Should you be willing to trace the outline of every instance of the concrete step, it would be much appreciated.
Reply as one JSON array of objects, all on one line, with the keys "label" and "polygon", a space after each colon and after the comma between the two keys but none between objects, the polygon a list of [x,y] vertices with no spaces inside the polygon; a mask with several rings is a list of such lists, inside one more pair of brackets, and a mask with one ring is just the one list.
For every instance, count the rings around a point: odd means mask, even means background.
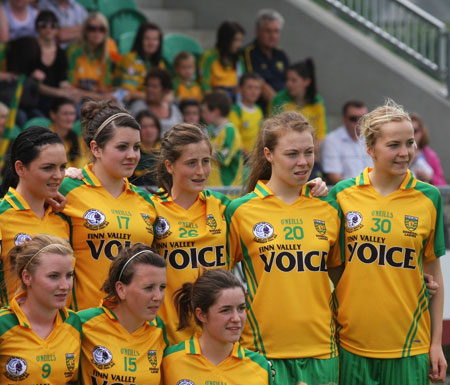
[{"label": "concrete step", "polygon": [[190,29],[194,28],[194,12],[186,10],[175,9],[147,8],[141,8],[141,12],[146,15],[149,20],[157,24],[165,31],[169,29]]},{"label": "concrete step", "polygon": [[196,29],[180,29],[170,29],[164,30],[164,34],[173,33],[178,33],[186,35],[197,40],[204,50],[211,48],[215,45],[216,35],[216,31],[203,29],[204,30]]}]

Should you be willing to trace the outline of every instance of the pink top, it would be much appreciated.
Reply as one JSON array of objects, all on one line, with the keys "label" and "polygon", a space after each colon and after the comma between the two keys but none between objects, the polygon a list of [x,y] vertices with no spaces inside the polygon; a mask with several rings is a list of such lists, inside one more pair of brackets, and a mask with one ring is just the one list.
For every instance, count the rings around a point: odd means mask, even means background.
[{"label": "pink top", "polygon": [[432,168],[434,172],[431,182],[432,185],[438,186],[447,185],[446,181],[444,177],[443,171],[440,160],[436,153],[429,147],[425,147],[421,150],[427,162]]}]

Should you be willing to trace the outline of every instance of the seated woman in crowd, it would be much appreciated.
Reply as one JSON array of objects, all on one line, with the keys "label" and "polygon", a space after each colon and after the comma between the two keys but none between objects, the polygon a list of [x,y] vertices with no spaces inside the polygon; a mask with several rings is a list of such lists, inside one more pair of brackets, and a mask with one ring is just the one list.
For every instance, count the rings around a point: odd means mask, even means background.
[{"label": "seated woman in crowd", "polygon": [[22,244],[16,246],[11,250],[10,255],[15,276],[20,283],[22,292],[11,301],[10,306],[3,308],[0,314],[0,365],[2,369],[0,376],[0,383],[26,383],[71,384],[77,381],[80,356],[81,336],[81,322],[77,314],[64,307],[73,287],[74,261],[73,253],[67,241],[52,235],[39,234]]},{"label": "seated woman in crowd", "polygon": [[166,284],[166,261],[143,243],[138,243],[130,247],[123,248],[111,264],[107,278],[102,288],[106,295],[100,307],[84,310],[79,313],[82,323],[83,334],[81,360],[81,379],[83,384],[102,383],[109,375],[127,379],[116,383],[159,385],[161,381],[161,372],[160,367],[164,350],[168,344],[165,334],[164,324],[156,314],[163,301]]},{"label": "seated woman in crowd", "polygon": [[159,118],[161,125],[161,133],[162,135],[174,125],[183,122],[183,116],[176,105],[168,100],[173,88],[171,76],[168,71],[158,68],[153,68],[148,73],[145,79],[146,91],[146,96],[145,100],[136,100],[130,107],[130,111],[132,115],[136,116],[141,110],[148,109],[154,113]]},{"label": "seated woman in crowd", "polygon": [[118,64],[116,74],[116,86],[127,90],[129,94],[123,99],[127,102],[137,99],[145,99],[145,77],[148,71],[153,68],[158,68],[165,69],[166,65],[162,57],[162,46],[163,34],[159,26],[151,22],[145,22],[139,27],[131,50],[128,54],[124,55]]},{"label": "seated woman in crowd", "polygon": [[110,91],[112,82],[112,72],[111,62],[108,51],[108,45],[109,25],[107,19],[100,12],[94,12],[89,15],[83,26],[82,39],[69,47],[67,51],[69,66],[69,81],[81,94],[84,98],[97,99],[110,99],[111,95]]},{"label": "seated woman in crowd", "polygon": [[286,88],[278,92],[273,99],[270,108],[270,114],[273,115],[286,111],[296,111],[304,115],[307,120],[316,131],[315,145],[316,149],[320,148],[320,143],[325,137],[327,133],[326,113],[323,100],[317,93],[317,88],[314,64],[312,59],[308,58],[303,61],[297,63],[290,66],[287,71]]},{"label": "seated woman in crowd", "polygon": [[51,124],[50,129],[55,132],[63,142],[66,150],[67,159],[68,161],[67,166],[82,168],[88,163],[90,154],[86,145],[73,129],[76,118],[76,105],[71,99],[63,98],[56,98],[53,102],[50,108],[50,114]]},{"label": "seated woman in crowd", "polygon": [[27,36],[35,36],[34,26],[38,11],[30,5],[31,1],[15,0],[7,0],[4,5],[0,5],[0,42],[5,42]]},{"label": "seated woman in crowd", "polygon": [[430,141],[428,129],[424,124],[420,116],[415,113],[410,114],[410,115],[414,130],[414,136],[417,147],[416,156],[413,161],[410,168],[414,172],[415,176],[419,179],[437,186],[442,186],[447,184],[445,180],[440,160],[436,153],[428,146]]},{"label": "seated woman in crowd", "polygon": [[216,46],[210,50],[205,52],[200,63],[200,69],[202,80],[202,85],[204,92],[217,88],[224,89],[234,101],[240,77],[244,71],[244,67],[239,55],[245,32],[243,28],[239,23],[226,21],[221,24],[217,32]]}]

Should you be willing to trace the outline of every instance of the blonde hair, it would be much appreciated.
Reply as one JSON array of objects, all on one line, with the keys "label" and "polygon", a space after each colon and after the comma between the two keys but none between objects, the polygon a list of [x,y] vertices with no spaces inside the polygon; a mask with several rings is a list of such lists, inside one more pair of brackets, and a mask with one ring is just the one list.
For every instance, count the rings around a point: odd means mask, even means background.
[{"label": "blonde hair", "polygon": [[8,115],[9,111],[9,109],[4,103],[0,102],[0,114]]},{"label": "blonde hair", "polygon": [[383,106],[379,106],[362,117],[360,122],[361,128],[361,135],[365,137],[366,147],[371,148],[375,145],[376,141],[381,135],[381,127],[385,124],[391,122],[411,121],[409,114],[404,110],[403,106],[397,104],[392,99],[388,98]]},{"label": "blonde hair", "polygon": [[52,235],[44,234],[39,234],[21,244],[16,246],[9,251],[8,256],[10,260],[11,271],[16,273],[16,275],[22,283],[22,289],[26,289],[26,288],[22,280],[22,273],[25,269],[32,275],[34,274],[46,254],[55,254],[63,256],[70,255],[73,257],[73,251],[67,241],[61,238]]},{"label": "blonde hair", "polygon": [[294,131],[301,132],[308,130],[314,138],[314,129],[302,114],[294,111],[287,111],[279,114],[265,120],[259,134],[258,138],[251,155],[250,162],[250,166],[251,170],[248,179],[248,183],[245,189],[246,192],[251,192],[255,187],[257,182],[261,179],[265,180],[270,179],[272,170],[271,165],[264,155],[264,148],[266,147],[273,153],[280,137],[287,131]]},{"label": "blonde hair", "polygon": [[109,36],[109,24],[107,19],[102,13],[98,12],[91,12],[86,19],[83,24],[82,31],[82,48],[85,54],[90,54],[87,35],[88,35],[87,27],[88,27],[91,21],[95,20],[100,22],[105,28],[105,37],[103,42],[99,48],[95,50],[95,54],[100,56],[101,61],[105,61],[107,59],[108,55],[107,43]]}]

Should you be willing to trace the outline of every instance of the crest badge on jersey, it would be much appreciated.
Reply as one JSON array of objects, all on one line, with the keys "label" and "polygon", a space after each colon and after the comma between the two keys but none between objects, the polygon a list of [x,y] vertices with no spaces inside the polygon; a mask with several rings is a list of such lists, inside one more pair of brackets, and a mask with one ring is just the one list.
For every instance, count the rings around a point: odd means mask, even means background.
[{"label": "crest badge on jersey", "polygon": [[4,374],[7,378],[13,381],[21,381],[25,379],[30,375],[26,372],[28,367],[25,360],[19,357],[10,357],[6,363],[6,371]]},{"label": "crest badge on jersey", "polygon": [[66,365],[68,371],[66,372],[64,372],[64,376],[67,377],[71,377],[73,376],[73,372],[75,368],[75,354],[73,353],[65,353]]},{"label": "crest badge on jersey", "polygon": [[18,233],[14,238],[14,242],[16,246],[21,245],[25,242],[31,240],[32,238],[33,237],[25,233]]},{"label": "crest badge on jersey", "polygon": [[158,368],[157,355],[157,351],[155,350],[149,350],[147,354],[147,357],[149,362],[151,366],[150,371],[153,373],[158,373],[159,369]]},{"label": "crest badge on jersey", "polygon": [[85,227],[91,230],[99,230],[105,228],[109,223],[110,222],[106,221],[106,217],[100,210],[96,209],[90,209],[84,213],[83,217],[86,221],[84,224]]},{"label": "crest badge on jersey", "polygon": [[407,230],[403,230],[403,234],[406,236],[416,238],[418,234],[414,231],[417,229],[418,225],[419,218],[413,216],[407,215],[405,215],[404,219],[404,223]]},{"label": "crest badge on jersey", "polygon": [[147,232],[150,232],[148,233],[153,234],[153,226],[150,217],[150,215],[144,213],[140,213],[141,217],[145,223],[147,227],[146,228]]},{"label": "crest badge on jersey", "polygon": [[270,223],[266,222],[259,222],[253,227],[254,241],[258,242],[259,243],[266,243],[276,238],[277,236],[278,235],[274,234],[274,229],[273,227]]},{"label": "crest badge on jersey", "polygon": [[183,380],[179,380],[176,384],[177,385],[194,385],[196,384],[192,381],[187,379],[181,379]]},{"label": "crest badge on jersey", "polygon": [[213,214],[208,214],[206,217],[206,224],[209,228],[210,233],[213,234],[219,234],[223,231],[219,228],[218,230],[217,226],[217,222]]},{"label": "crest badge on jersey", "polygon": [[328,237],[326,236],[325,235],[327,231],[326,225],[325,221],[314,219],[313,222],[314,222],[314,226],[318,234],[316,234],[316,237],[323,240],[328,240]]},{"label": "crest badge on jersey", "polygon": [[96,346],[92,352],[92,356],[91,363],[94,364],[97,368],[102,369],[108,369],[114,366],[116,364],[112,361],[113,357],[111,351],[107,348],[103,346]]},{"label": "crest badge on jersey", "polygon": [[171,235],[172,233],[170,230],[170,225],[167,219],[161,216],[158,216],[155,221],[154,226],[155,234],[155,238],[159,239],[163,239]]},{"label": "crest badge on jersey", "polygon": [[356,211],[350,211],[345,214],[346,221],[346,231],[348,232],[352,232],[357,230],[363,227],[362,222],[363,218],[362,214]]}]

